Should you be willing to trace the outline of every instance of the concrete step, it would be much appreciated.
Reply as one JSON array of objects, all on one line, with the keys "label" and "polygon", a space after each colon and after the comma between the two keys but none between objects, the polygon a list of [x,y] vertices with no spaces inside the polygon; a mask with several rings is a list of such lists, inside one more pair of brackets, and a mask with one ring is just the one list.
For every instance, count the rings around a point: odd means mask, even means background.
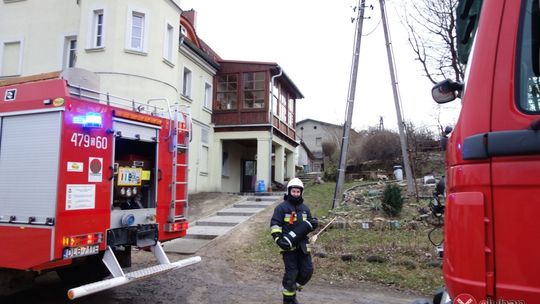
[{"label": "concrete step", "polygon": [[188,255],[195,254],[198,250],[206,245],[211,242],[211,240],[203,239],[190,239],[182,238],[163,243],[163,247],[164,251],[168,253],[173,253],[184,254]]},{"label": "concrete step", "polygon": [[196,239],[203,239],[210,240],[215,238],[228,232],[233,227],[227,226],[200,226],[196,225],[189,228],[185,237],[185,238]]},{"label": "concrete step", "polygon": [[248,196],[247,199],[249,201],[254,201],[258,202],[263,201],[271,201],[273,202],[283,198],[283,194],[276,196],[275,195],[271,196]]},{"label": "concrete step", "polygon": [[236,208],[232,207],[234,208],[227,208],[215,213],[219,216],[250,216],[259,212],[263,210],[265,208]]},{"label": "concrete step", "polygon": [[246,201],[244,202],[236,203],[232,206],[235,208],[265,208],[275,203],[275,201]]},{"label": "concrete step", "polygon": [[201,219],[195,222],[195,225],[200,226],[235,226],[240,223],[248,219],[250,217],[248,216],[212,216],[207,218]]}]

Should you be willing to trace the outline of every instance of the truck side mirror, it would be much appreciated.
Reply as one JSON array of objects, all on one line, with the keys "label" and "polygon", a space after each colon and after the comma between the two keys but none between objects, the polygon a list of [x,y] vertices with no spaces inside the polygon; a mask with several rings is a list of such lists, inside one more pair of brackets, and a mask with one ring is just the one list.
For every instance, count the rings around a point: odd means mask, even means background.
[{"label": "truck side mirror", "polygon": [[459,95],[463,89],[463,84],[455,82],[450,79],[446,79],[436,84],[432,89],[432,98],[439,104],[443,104],[455,100]]}]

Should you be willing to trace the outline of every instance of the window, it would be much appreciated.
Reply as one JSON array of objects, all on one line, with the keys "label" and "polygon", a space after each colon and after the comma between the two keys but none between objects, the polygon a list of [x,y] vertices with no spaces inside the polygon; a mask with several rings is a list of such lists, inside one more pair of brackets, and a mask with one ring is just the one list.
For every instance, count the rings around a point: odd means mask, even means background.
[{"label": "window", "polygon": [[264,94],[265,76],[265,72],[255,72],[253,73],[244,73],[243,76],[244,98],[244,108],[264,108]]},{"label": "window", "polygon": [[540,114],[540,60],[539,56],[540,52],[540,11],[538,1],[526,1],[523,11],[522,9],[521,36],[519,39],[520,47],[517,48],[520,52],[517,57],[518,61],[516,65],[518,67],[517,82],[519,84],[516,95],[517,102],[520,109],[527,113],[536,114]]},{"label": "window", "polygon": [[20,75],[21,73],[22,41],[11,41],[9,42],[5,42],[0,45],[0,76],[13,76]]},{"label": "window", "polygon": [[212,97],[213,93],[212,89],[212,85],[206,82],[205,81],[204,99],[204,101],[203,106],[208,109],[211,109],[212,101]]},{"label": "window", "polygon": [[209,147],[208,145],[209,141],[209,129],[205,127],[201,127],[201,150],[200,163],[199,161],[200,167],[200,173],[208,173],[208,169]]},{"label": "window", "polygon": [[183,83],[182,92],[183,96],[190,98],[191,98],[191,94],[192,76],[192,72],[188,68],[184,68],[183,75]]},{"label": "window", "polygon": [[209,143],[209,130],[210,129],[202,127],[204,128],[201,128],[201,143],[204,145],[208,145]]},{"label": "window", "polygon": [[272,97],[271,95],[272,103],[272,110],[273,114],[279,113],[278,112],[278,104],[279,88],[276,83],[275,85],[274,83],[273,92],[270,92],[274,95]]},{"label": "window", "polygon": [[65,38],[64,45],[63,66],[64,70],[66,68],[74,67],[75,65],[76,60],[77,40],[76,36],[70,36]]},{"label": "window", "polygon": [[295,103],[294,105],[295,100],[293,98],[289,98],[287,104],[288,102],[288,122],[289,126],[294,126],[294,115],[295,111],[294,109]]},{"label": "window", "polygon": [[217,99],[217,109],[222,110],[232,110],[237,108],[237,87],[238,89],[237,80],[237,74],[229,74],[227,75],[222,75],[218,77],[218,83],[216,99]]},{"label": "window", "polygon": [[131,21],[132,19],[131,26],[131,41],[130,48],[139,51],[143,52],[144,26],[144,21],[145,17],[144,14],[137,12],[132,12]]},{"label": "window", "polygon": [[286,122],[287,116],[287,101],[285,93],[282,89],[281,92],[281,94],[279,96],[279,106],[280,104],[279,111],[279,116],[281,120]]},{"label": "window", "polygon": [[181,35],[183,36],[187,36],[187,31],[185,27],[181,26],[180,29]]},{"label": "window", "polygon": [[94,48],[99,48],[104,47],[104,11],[102,10],[94,10],[93,12],[92,35],[92,40],[91,47]]},{"label": "window", "polygon": [[173,62],[173,55],[174,35],[174,28],[171,24],[166,24],[165,36],[164,41],[164,52],[163,56],[167,61],[172,62]]}]

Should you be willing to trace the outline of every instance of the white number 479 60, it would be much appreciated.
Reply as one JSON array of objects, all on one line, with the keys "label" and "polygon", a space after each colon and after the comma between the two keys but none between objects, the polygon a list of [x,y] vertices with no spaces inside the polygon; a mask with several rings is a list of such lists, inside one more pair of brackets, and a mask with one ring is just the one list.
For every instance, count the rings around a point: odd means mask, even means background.
[{"label": "white number 479 60", "polygon": [[85,148],[94,147],[98,149],[107,149],[108,145],[108,141],[107,137],[101,136],[91,136],[87,134],[77,133],[73,133],[71,137],[71,141],[74,145],[76,147],[83,147]]}]

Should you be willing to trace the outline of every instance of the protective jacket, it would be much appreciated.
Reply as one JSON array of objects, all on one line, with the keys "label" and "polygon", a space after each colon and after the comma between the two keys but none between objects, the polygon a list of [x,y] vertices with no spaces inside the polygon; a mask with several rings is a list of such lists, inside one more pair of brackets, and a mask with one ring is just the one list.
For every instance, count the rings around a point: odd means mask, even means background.
[{"label": "protective jacket", "polygon": [[310,210],[305,204],[294,205],[287,200],[285,200],[275,208],[271,221],[271,232],[272,236],[276,242],[281,238],[286,239],[291,242],[291,248],[286,251],[290,251],[301,248],[304,254],[309,254],[309,249],[308,245],[309,241],[307,235],[314,228],[310,222],[312,218]]}]

